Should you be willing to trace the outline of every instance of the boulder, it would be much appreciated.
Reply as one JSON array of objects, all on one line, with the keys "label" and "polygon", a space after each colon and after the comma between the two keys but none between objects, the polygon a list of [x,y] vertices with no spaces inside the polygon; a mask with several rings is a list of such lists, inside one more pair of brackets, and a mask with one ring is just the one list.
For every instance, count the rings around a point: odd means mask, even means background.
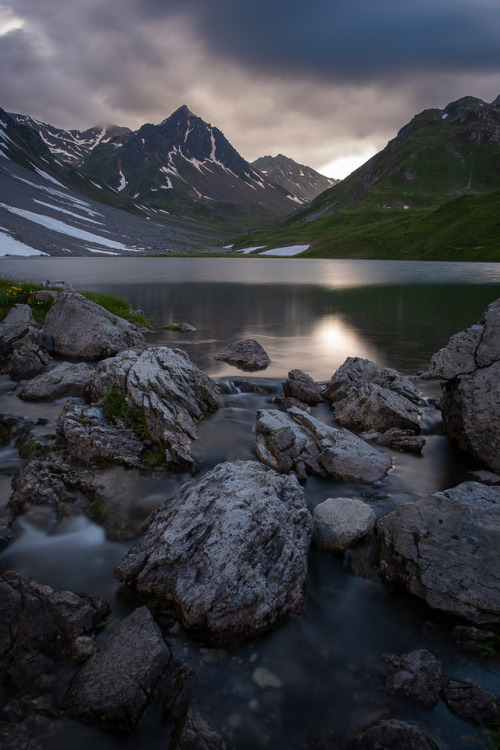
[{"label": "boulder", "polygon": [[146,532],[116,567],[115,577],[133,587],[139,596],[155,601],[160,610],[174,610],[186,627],[216,642],[223,643],[256,635],[301,612],[304,604],[307,557],[311,539],[312,520],[307,508],[303,492],[295,477],[282,476],[254,461],[238,461],[220,464],[199,480],[183,485],[173,498],[155,513]]},{"label": "boulder", "polygon": [[191,468],[194,462],[191,453],[191,444],[197,435],[197,423],[206,414],[220,407],[220,397],[216,383],[194,365],[184,351],[165,347],[151,347],[145,350],[128,350],[99,363],[89,387],[90,398],[94,401],[104,399],[112,392],[123,400],[127,407],[142,417],[150,439],[166,448],[166,462],[178,467]]},{"label": "boulder", "polygon": [[69,398],[66,402],[58,421],[58,433],[67,441],[69,454],[75,459],[84,463],[99,462],[109,462],[121,464],[127,466],[142,466],[141,455],[145,446],[131,430],[126,434],[109,423],[102,407],[85,404],[78,400]]},{"label": "boulder", "polygon": [[388,667],[388,674],[385,681],[385,689],[394,696],[405,699],[419,708],[426,710],[433,708],[438,703],[441,687],[442,671],[440,662],[427,650],[421,649],[403,655],[395,654],[384,654],[383,658]]},{"label": "boulder", "polygon": [[377,450],[347,430],[328,426],[303,410],[293,407],[286,413],[275,410],[258,410],[255,431],[254,449],[258,459],[263,463],[282,473],[295,472],[300,479],[305,479],[307,473],[349,481],[371,483],[382,479],[391,467],[392,463],[390,456]]},{"label": "boulder", "polygon": [[176,722],[169,745],[169,750],[229,750],[228,745],[222,739],[209,725],[200,714],[189,706]]},{"label": "boulder", "polygon": [[0,747],[4,750],[42,750],[42,746],[32,737],[33,731],[25,725],[0,721]]},{"label": "boulder", "polygon": [[1,324],[11,326],[18,325],[23,326],[26,328],[33,327],[37,327],[37,324],[33,316],[31,307],[26,304],[20,304],[18,303],[12,307],[4,318]]},{"label": "boulder", "polygon": [[338,497],[329,498],[315,507],[313,515],[314,520],[313,541],[316,547],[342,553],[373,530],[376,520],[376,515],[372,508],[364,502],[356,498],[347,498]]},{"label": "boulder", "polygon": [[8,312],[0,326],[0,358],[1,366],[0,371],[7,374],[15,380],[32,377],[42,371],[51,360],[48,352],[53,350],[53,342],[51,337],[43,333],[34,320],[30,305],[17,304]]},{"label": "boulder", "polygon": [[488,690],[470,683],[451,679],[444,677],[442,683],[442,698],[455,715],[467,722],[488,727],[500,728],[500,697]]},{"label": "boulder", "polygon": [[92,635],[96,626],[108,612],[109,608],[105,602],[97,597],[76,594],[68,591],[58,591],[36,582],[25,574],[9,571],[0,576],[0,607],[2,614],[0,621],[0,667],[5,669],[23,657],[36,655],[38,653],[62,656],[72,656],[76,639],[83,635]]},{"label": "boulder", "polygon": [[378,444],[384,445],[402,451],[416,453],[420,453],[427,442],[422,435],[417,435],[411,430],[403,430],[399,428],[391,428],[384,433],[378,435],[375,439]]},{"label": "boulder", "polygon": [[335,420],[341,424],[365,430],[377,430],[384,433],[391,428],[409,430],[416,434],[421,432],[421,412],[418,393],[409,379],[400,375],[394,370],[387,368],[382,369],[369,360],[349,357],[332,377],[324,392],[324,396],[331,401]]},{"label": "boulder", "polygon": [[444,379],[443,388],[443,397],[440,404],[445,428],[449,438],[463,450],[469,453],[476,462],[495,472],[500,470],[500,298],[489,305],[478,324],[452,337],[447,345],[432,357],[429,370],[424,376]]},{"label": "boulder", "polygon": [[271,362],[271,360],[261,345],[253,339],[247,339],[242,341],[236,342],[228,345],[214,354],[214,359],[224,361],[237,367],[243,370],[253,371],[262,370],[268,367]]},{"label": "boulder", "polygon": [[82,476],[60,461],[48,459],[33,460],[26,463],[12,478],[12,493],[7,506],[15,516],[26,513],[31,506],[45,505],[53,508],[57,518],[61,519],[68,515],[68,505],[87,500],[88,496],[93,494],[93,488],[82,480]]},{"label": "boulder", "polygon": [[145,344],[145,338],[134,325],[112,314],[99,305],[88,300],[83,295],[70,291],[65,291],[58,294],[46,317],[43,331],[53,337],[55,352],[64,357],[88,359],[99,359],[111,356],[125,349]]},{"label": "boulder", "polygon": [[296,399],[300,402],[312,405],[319,403],[324,400],[322,393],[323,388],[317,383],[307,374],[300,370],[296,369],[289,372],[287,380],[282,383],[285,397]]},{"label": "boulder", "polygon": [[394,719],[388,719],[379,721],[360,731],[346,743],[343,750],[439,750],[438,745],[418,727],[407,722]]},{"label": "boulder", "polygon": [[33,400],[56,399],[71,396],[82,396],[86,386],[93,376],[95,371],[93,367],[85,363],[73,363],[65,362],[58,365],[44,373],[40,374],[25,382],[21,381],[15,389],[16,396],[24,400]]},{"label": "boulder", "polygon": [[60,704],[71,716],[89,723],[98,723],[111,728],[133,731],[137,726],[152,697],[155,688],[171,660],[171,653],[164,641],[157,625],[146,607],[141,607],[119,623],[112,634],[92,657],[82,667],[72,680]]},{"label": "boulder", "polygon": [[378,522],[379,554],[381,572],[385,581],[401,583],[412,593],[423,598],[430,606],[467,619],[478,625],[490,623],[500,623],[500,560],[498,554],[500,542],[500,487],[491,487],[475,482],[465,482],[457,487],[422,498],[414,503],[402,504]]}]

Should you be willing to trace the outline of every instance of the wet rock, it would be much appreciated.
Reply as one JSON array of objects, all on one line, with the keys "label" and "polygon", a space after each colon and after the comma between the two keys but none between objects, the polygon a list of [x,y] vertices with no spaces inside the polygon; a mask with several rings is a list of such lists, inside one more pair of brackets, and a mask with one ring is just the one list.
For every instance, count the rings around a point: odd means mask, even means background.
[{"label": "wet rock", "polygon": [[57,399],[69,396],[83,396],[85,387],[94,375],[95,369],[86,363],[74,363],[64,362],[26,382],[21,381],[15,389],[16,395],[22,399],[29,400]]},{"label": "wet rock", "polygon": [[404,430],[397,428],[391,428],[376,438],[376,443],[383,445],[402,451],[416,453],[420,453],[427,442],[424,437],[420,435],[416,435],[412,430]]},{"label": "wet rock", "polygon": [[476,626],[466,626],[460,625],[454,627],[452,633],[458,642],[468,648],[476,649],[485,646],[490,646],[494,648],[496,637],[493,631],[475,627]]},{"label": "wet rock", "polygon": [[29,729],[21,724],[11,723],[0,721],[0,747],[4,750],[42,750],[42,746],[33,738],[32,733]]},{"label": "wet rock", "polygon": [[184,351],[165,347],[151,347],[143,351],[133,350],[125,351],[112,358],[99,363],[89,388],[91,399],[95,401],[103,398],[112,391],[124,400],[128,407],[143,416],[151,440],[165,447],[166,461],[178,467],[191,468],[194,462],[191,453],[191,444],[197,435],[197,423],[206,413],[214,411],[220,406],[220,396],[215,382],[195,366]]},{"label": "wet rock", "polygon": [[422,649],[401,655],[395,654],[386,654],[382,656],[388,667],[389,673],[385,681],[385,689],[391,694],[409,701],[421,709],[428,710],[437,704],[440,694],[442,673],[441,664],[428,650]]},{"label": "wet rock", "polygon": [[52,338],[41,331],[33,318],[30,306],[18,304],[11,309],[0,325],[0,351],[1,371],[9,375],[14,379],[30,378],[42,371],[51,360],[49,353],[53,348]]},{"label": "wet rock", "polygon": [[495,472],[500,472],[500,400],[499,395],[500,369],[500,298],[489,305],[478,324],[452,337],[446,347],[432,357],[429,370],[424,376],[443,378],[443,397],[440,403],[445,428],[449,438],[463,450],[469,453],[476,462]]},{"label": "wet rock", "polygon": [[285,396],[296,399],[303,403],[313,405],[319,403],[324,400],[322,393],[323,388],[317,383],[307,374],[300,370],[293,370],[288,373],[288,379],[282,383]]},{"label": "wet rock", "polygon": [[374,429],[382,433],[392,428],[411,430],[414,434],[421,433],[421,411],[418,405],[419,401],[418,393],[409,379],[400,375],[394,370],[387,368],[382,369],[369,360],[349,357],[332,377],[324,392],[324,396],[331,401],[335,420],[341,424],[365,430]]},{"label": "wet rock", "polygon": [[345,429],[330,427],[301,409],[293,407],[286,413],[275,410],[259,410],[257,414],[254,447],[258,460],[282,473],[295,472],[300,479],[305,479],[307,473],[329,476],[344,480],[370,483],[382,479],[391,467],[392,462],[390,457],[370,446],[365,442]]},{"label": "wet rock", "polygon": [[58,294],[46,317],[43,331],[53,337],[55,352],[61,356],[86,359],[98,359],[111,356],[127,348],[145,344],[145,338],[134,325],[112,314],[99,305],[88,300],[84,296],[74,292],[65,291]]},{"label": "wet rock", "polygon": [[126,434],[110,424],[106,418],[104,411],[101,407],[84,404],[76,399],[68,399],[58,420],[58,432],[67,441],[69,454],[75,459],[84,463],[99,462],[109,462],[121,464],[127,466],[142,466],[141,455],[145,447],[137,436],[130,431]]},{"label": "wet rock", "polygon": [[135,729],[152,698],[155,688],[171,660],[171,653],[164,641],[157,625],[146,607],[141,607],[119,623],[112,634],[76,674],[62,700],[61,705],[70,715],[88,723],[98,723],[105,726],[130,731]]},{"label": "wet rock", "polygon": [[163,326],[164,329],[176,331],[183,333],[188,333],[197,331],[195,327],[185,322],[181,323],[175,323],[167,324]]},{"label": "wet rock", "polygon": [[344,750],[434,750],[439,750],[438,745],[418,727],[407,722],[393,719],[379,721],[359,732],[345,744]]},{"label": "wet rock", "polygon": [[4,550],[16,537],[16,535],[12,528],[12,517],[0,517],[0,551]]},{"label": "wet rock", "polygon": [[357,498],[347,498],[338,497],[329,498],[315,507],[313,515],[314,520],[313,541],[315,546],[336,552],[342,553],[374,529],[376,518],[375,513],[371,507]]},{"label": "wet rock", "polygon": [[207,722],[203,719],[201,715],[190,707],[188,707],[180,718],[176,723],[169,746],[169,750],[229,750],[229,747],[216,732],[212,730]]},{"label": "wet rock", "polygon": [[500,488],[487,486],[474,482],[466,482],[454,488],[422,498],[414,503],[400,505],[377,523],[381,573],[386,581],[402,583],[412,593],[425,599],[430,606],[465,618],[478,625],[500,622],[500,561],[498,555],[500,540]]},{"label": "wet rock", "polygon": [[237,367],[243,370],[253,371],[265,369],[271,362],[271,360],[261,345],[253,339],[242,340],[228,345],[214,354],[214,359],[224,361]]},{"label": "wet rock", "polygon": [[68,504],[85,503],[89,496],[93,494],[93,488],[83,480],[81,475],[59,460],[40,459],[27,462],[12,478],[12,493],[8,503],[8,508],[13,512],[15,516],[26,513],[29,508],[33,506],[45,505],[53,508],[58,519],[62,519],[68,515]]},{"label": "wet rock", "polygon": [[72,592],[55,590],[50,587],[39,584],[25,574],[10,571],[0,576],[0,607],[2,614],[0,621],[0,667],[4,669],[26,656],[32,657],[38,653],[70,656],[73,652],[76,640],[79,636],[92,634],[97,624],[108,613],[108,606],[101,598],[84,595],[78,595]]},{"label": "wet rock", "polygon": [[310,543],[312,522],[301,487],[295,478],[280,475],[256,462],[239,461],[218,465],[197,482],[187,483],[153,516],[148,530],[116,567],[115,576],[135,588],[138,595],[154,599],[161,610],[175,610],[184,625],[216,642],[223,643],[260,633],[301,612],[304,602],[307,555]]},{"label": "wet rock", "polygon": [[29,433],[32,428],[35,424],[43,423],[43,420],[34,420],[30,418],[12,414],[1,413],[0,416],[0,442],[5,443],[9,443],[13,440]]},{"label": "wet rock", "polygon": [[443,699],[454,714],[465,721],[476,724],[494,728],[500,728],[500,697],[486,689],[472,684],[443,677],[442,685],[442,695]]}]

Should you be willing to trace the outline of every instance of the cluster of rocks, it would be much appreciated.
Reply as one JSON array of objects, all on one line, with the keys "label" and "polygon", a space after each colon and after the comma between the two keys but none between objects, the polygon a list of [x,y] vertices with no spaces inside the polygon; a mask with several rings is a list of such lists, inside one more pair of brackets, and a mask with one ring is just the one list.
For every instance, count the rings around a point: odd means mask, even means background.
[{"label": "cluster of rocks", "polygon": [[[43,710],[56,717],[63,712],[87,722],[133,731],[151,700],[173,679],[172,654],[156,621],[175,619],[192,635],[220,645],[257,636],[303,611],[310,544],[341,555],[365,538],[372,538],[379,578],[425,600],[429,606],[482,627],[500,625],[500,488],[473,481],[403,504],[378,521],[373,506],[357,497],[331,497],[310,510],[303,487],[309,475],[379,486],[394,465],[388,448],[420,453],[424,446],[421,399],[412,380],[362,358],[348,358],[328,383],[318,383],[301,370],[290,371],[280,404],[257,412],[254,433],[255,460],[221,463],[196,481],[188,481],[152,515],[142,536],[116,566],[115,579],[126,584],[141,605],[118,625],[97,650],[93,643],[95,629],[106,613],[106,604],[92,596],[53,591],[13,572],[0,577],[0,606],[6,614],[0,625],[0,664],[24,710]],[[5,372],[20,380],[14,391],[24,400],[67,398],[56,427],[61,454],[32,458],[13,478],[9,509],[15,517],[38,505],[51,507],[59,520],[78,505],[90,511],[103,498],[88,466],[119,464],[142,472],[151,448],[161,449],[164,468],[194,471],[199,461],[194,446],[199,420],[220,407],[220,388],[180,350],[146,345],[142,332],[70,290],[58,293],[42,329],[34,324],[28,306],[17,305],[0,326],[0,350]],[[450,438],[491,471],[500,470],[500,421],[498,389],[500,360],[500,303],[490,306],[478,325],[457,336],[433,358],[428,376],[444,380],[443,417]],[[482,688],[443,677],[437,660],[422,651],[407,655],[385,657],[390,669],[383,689],[425,709],[435,705],[440,696],[454,713],[469,722],[495,724],[500,699]],[[386,719],[364,729],[349,741],[347,748],[389,747],[436,748],[435,743],[414,725]],[[222,740],[184,706],[175,731],[177,747],[223,747]],[[250,339],[214,356],[249,370],[266,367],[270,357]],[[64,687],[42,689],[54,659],[66,659],[75,654],[82,666],[66,669]],[[5,414],[0,418],[4,443],[29,433],[32,424]],[[332,424],[311,414],[311,406],[331,404]],[[0,544],[7,545],[15,534],[5,519],[0,530]],[[81,360],[55,363],[53,356]]]}]

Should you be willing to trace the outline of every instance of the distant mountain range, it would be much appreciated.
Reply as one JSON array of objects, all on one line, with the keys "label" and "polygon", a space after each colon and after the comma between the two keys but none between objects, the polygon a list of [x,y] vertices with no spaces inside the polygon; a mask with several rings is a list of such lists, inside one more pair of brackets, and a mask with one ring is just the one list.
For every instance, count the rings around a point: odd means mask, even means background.
[{"label": "distant mountain range", "polygon": [[59,129],[24,115],[10,114],[16,123],[34,129],[55,158],[74,167],[90,180],[106,186],[135,202],[157,209],[208,221],[253,224],[287,214],[309,201],[334,182],[307,167],[302,167],[288,158],[284,172],[283,156],[277,157],[275,167],[265,158],[268,169],[264,171],[244,160],[218,129],[206,123],[183,105],[158,125],[145,124],[137,132],[114,125],[91,128],[85,131]]},{"label": "distant mountain range", "polygon": [[287,244],[310,244],[306,255],[321,257],[385,258],[449,260],[500,260],[500,95],[491,104],[469,96],[449,104],[443,109],[428,109],[415,116],[386,147],[345,179],[321,194],[284,224],[279,224],[273,229],[246,236],[234,245],[276,246],[276,242]]}]

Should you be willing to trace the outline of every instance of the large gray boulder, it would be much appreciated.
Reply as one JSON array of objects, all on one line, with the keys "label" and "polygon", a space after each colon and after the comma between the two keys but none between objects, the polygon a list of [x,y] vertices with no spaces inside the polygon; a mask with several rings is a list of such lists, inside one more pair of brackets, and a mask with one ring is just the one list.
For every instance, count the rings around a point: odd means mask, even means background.
[{"label": "large gray boulder", "polygon": [[500,560],[498,553],[500,542],[500,487],[491,487],[475,482],[465,482],[457,487],[422,498],[414,503],[402,504],[376,524],[380,546],[380,565],[382,576],[386,581],[404,584],[410,592],[425,599],[430,606],[467,619],[477,624],[500,623]]},{"label": "large gray boulder", "polygon": [[222,643],[256,635],[301,612],[304,604],[307,557],[311,538],[312,520],[307,508],[303,492],[295,477],[282,476],[256,462],[221,463],[198,481],[185,484],[153,517],[147,531],[116,567],[115,576],[133,587],[140,596],[155,601],[159,609],[174,610],[185,626],[216,642]]},{"label": "large gray boulder", "polygon": [[71,716],[90,723],[99,723],[108,727],[131,731],[136,728],[151,699],[155,687],[171,660],[171,653],[164,641],[157,625],[146,607],[140,607],[119,624],[111,635],[89,661],[87,661],[73,679],[62,701],[62,706]]},{"label": "large gray boulder", "polygon": [[478,324],[452,337],[447,345],[432,357],[429,370],[424,376],[444,379],[443,388],[443,397],[440,404],[448,437],[477,462],[496,472],[500,471],[500,298],[489,305]]},{"label": "large gray boulder", "polygon": [[442,697],[452,712],[460,718],[468,722],[488,727],[500,728],[500,697],[485,688],[466,682],[455,680],[445,677],[442,686]]},{"label": "large gray boulder", "polygon": [[323,388],[320,384],[313,380],[309,375],[298,369],[288,372],[288,379],[282,382],[284,394],[286,398],[293,398],[303,403],[313,405],[321,402],[325,399],[322,394]]},{"label": "large gray boulder", "polygon": [[99,305],[92,302],[76,292],[61,292],[56,297],[52,306],[47,314],[44,326],[44,332],[52,336],[54,343],[54,351],[64,357],[87,359],[99,359],[111,356],[125,349],[145,344],[144,336],[134,325],[112,314]]},{"label": "large gray boulder", "polygon": [[144,350],[128,350],[120,353],[115,357],[99,362],[89,388],[90,397],[94,402],[104,398],[111,393],[123,399],[127,406],[143,418],[151,440],[165,447],[167,464],[190,469],[194,463],[191,454],[191,443],[197,436],[197,424],[202,417],[220,407],[220,397],[217,384],[192,363],[187,354],[182,350],[165,347],[151,347]]},{"label": "large gray boulder", "polygon": [[258,410],[256,420],[254,447],[257,458],[265,464],[282,473],[295,472],[300,479],[305,479],[307,473],[349,481],[371,483],[382,479],[392,466],[392,460],[390,456],[377,450],[344,428],[330,427],[301,409],[292,406],[286,413],[275,410]]},{"label": "large gray boulder", "polygon": [[56,399],[71,396],[82,396],[86,386],[94,375],[94,368],[86,363],[77,363],[63,362],[53,368],[30,379],[19,383],[15,390],[16,395],[24,400],[33,400]]},{"label": "large gray boulder", "polygon": [[24,304],[16,304],[7,314],[0,325],[0,371],[7,374],[15,380],[33,377],[42,371],[51,360],[49,353],[53,348],[52,338],[42,332],[32,316],[31,306]]},{"label": "large gray boulder", "polygon": [[394,370],[387,368],[383,369],[371,361],[357,357],[349,357],[332,377],[324,392],[324,396],[329,399],[332,405],[335,420],[341,424],[364,430],[376,430],[383,433],[392,428],[410,430],[416,434],[421,432],[421,413],[418,392],[409,379],[400,375]]}]

